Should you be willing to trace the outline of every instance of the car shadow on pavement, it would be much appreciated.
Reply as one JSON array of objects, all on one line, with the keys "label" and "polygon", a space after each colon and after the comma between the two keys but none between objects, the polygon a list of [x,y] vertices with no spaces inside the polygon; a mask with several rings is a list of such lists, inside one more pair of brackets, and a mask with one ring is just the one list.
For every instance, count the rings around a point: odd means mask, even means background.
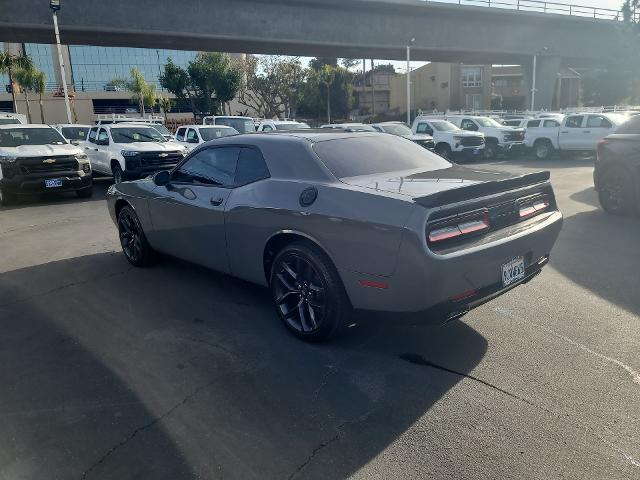
[{"label": "car shadow on pavement", "polygon": [[575,201],[601,209],[598,199],[598,194],[593,186],[580,191],[574,193],[569,196],[570,199]]},{"label": "car shadow on pavement", "polygon": [[[569,279],[608,301],[635,314],[640,316],[640,299],[637,282],[628,282],[631,277],[628,272],[640,272],[640,257],[638,253],[640,234],[640,218],[631,216],[624,217],[611,215],[599,209],[578,213],[565,217],[561,233],[552,253],[552,267]],[[571,195],[571,199],[592,205],[598,205],[595,191],[588,189]],[[592,254],[599,251],[599,255]]]},{"label": "car shadow on pavement", "polygon": [[[449,390],[470,373],[486,353],[487,341],[463,321],[432,329],[365,320],[336,340],[321,345],[302,343],[287,332],[275,315],[266,289],[175,260],[164,259],[158,266],[146,269],[132,269],[121,254],[105,253],[65,260],[0,274],[1,359],[0,438],[3,448],[0,476],[10,478],[86,478],[149,478],[343,478],[359,470],[402,436]],[[436,440],[419,455],[438,455]],[[429,426],[435,419],[422,420],[420,435],[429,435]]]}]

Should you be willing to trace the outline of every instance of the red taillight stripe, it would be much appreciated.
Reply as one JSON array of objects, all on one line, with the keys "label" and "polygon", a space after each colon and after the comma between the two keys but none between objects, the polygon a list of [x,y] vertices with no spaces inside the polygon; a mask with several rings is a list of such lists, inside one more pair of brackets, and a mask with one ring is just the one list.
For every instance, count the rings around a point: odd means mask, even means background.
[{"label": "red taillight stripe", "polygon": [[462,216],[452,220],[448,223],[431,230],[428,235],[428,240],[432,243],[442,241],[461,236],[490,229],[490,222],[487,212],[481,212],[474,215]]},{"label": "red taillight stripe", "polygon": [[359,282],[361,286],[379,289],[387,289],[390,287],[387,283],[361,279]]}]

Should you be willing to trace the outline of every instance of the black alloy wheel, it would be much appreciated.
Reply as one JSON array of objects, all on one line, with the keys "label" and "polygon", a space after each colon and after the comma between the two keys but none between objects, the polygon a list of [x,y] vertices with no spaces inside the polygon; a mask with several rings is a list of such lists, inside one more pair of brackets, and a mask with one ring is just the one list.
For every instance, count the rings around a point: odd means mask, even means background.
[{"label": "black alloy wheel", "polygon": [[124,175],[122,170],[119,164],[115,164],[112,169],[112,172],[115,185],[116,184],[122,183],[124,180]]},{"label": "black alloy wheel", "polygon": [[553,147],[550,142],[546,141],[540,141],[535,144],[534,148],[534,152],[537,159],[541,160],[545,160],[551,157],[552,151],[553,151]]},{"label": "black alloy wheel", "polygon": [[150,265],[154,259],[154,252],[147,241],[142,228],[134,210],[129,206],[125,206],[120,211],[118,217],[118,226],[120,242],[124,253],[128,261],[135,266],[140,267]]},{"label": "black alloy wheel", "polygon": [[497,154],[497,146],[495,142],[489,141],[491,142],[486,142],[483,151],[483,156],[485,160],[491,160],[495,158]]},{"label": "black alloy wheel", "polygon": [[602,207],[606,212],[616,215],[625,215],[630,213],[632,208],[633,187],[631,178],[622,168],[615,168],[609,171],[605,171],[598,191],[599,200]]},{"label": "black alloy wheel", "polygon": [[325,255],[312,245],[300,242],[292,244],[284,248],[277,256],[273,264],[270,280],[270,285],[275,308],[284,324],[295,336],[310,341],[321,341],[337,334],[344,325],[350,310],[349,302],[335,267]]},{"label": "black alloy wheel", "polygon": [[435,153],[446,159],[450,159],[451,157],[451,149],[449,145],[443,143],[439,143],[435,148]]}]

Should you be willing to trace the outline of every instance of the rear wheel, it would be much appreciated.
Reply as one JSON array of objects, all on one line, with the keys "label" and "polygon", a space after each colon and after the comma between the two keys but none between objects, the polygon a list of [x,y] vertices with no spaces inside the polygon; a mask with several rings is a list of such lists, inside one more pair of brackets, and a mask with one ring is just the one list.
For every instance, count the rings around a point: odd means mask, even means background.
[{"label": "rear wheel", "polygon": [[551,157],[553,151],[553,147],[548,140],[540,140],[535,143],[534,148],[534,153],[537,159],[541,160],[545,160]]},{"label": "rear wheel", "polygon": [[439,143],[435,148],[435,153],[446,159],[450,159],[452,151],[449,145],[445,143]]},{"label": "rear wheel", "polygon": [[128,261],[135,266],[142,267],[150,265],[155,261],[155,253],[147,241],[146,237],[136,214],[132,207],[127,205],[122,208],[118,214],[118,226],[120,241],[123,251]]},{"label": "rear wheel", "polygon": [[124,180],[124,175],[122,170],[119,164],[118,163],[114,163],[112,167],[112,174],[114,179],[114,183],[117,184],[122,183]]},{"label": "rear wheel", "polygon": [[599,188],[598,192],[600,204],[605,211],[611,214],[618,215],[625,215],[630,213],[633,207],[633,185],[631,177],[622,168],[615,168],[605,172],[599,184]]},{"label": "rear wheel", "polygon": [[278,254],[273,263],[270,276],[270,287],[274,304],[277,312],[287,329],[299,338],[308,341],[317,342],[325,340],[339,333],[344,326],[351,312],[351,307],[345,291],[336,269],[326,255],[314,246],[304,242],[297,242],[286,246]]}]

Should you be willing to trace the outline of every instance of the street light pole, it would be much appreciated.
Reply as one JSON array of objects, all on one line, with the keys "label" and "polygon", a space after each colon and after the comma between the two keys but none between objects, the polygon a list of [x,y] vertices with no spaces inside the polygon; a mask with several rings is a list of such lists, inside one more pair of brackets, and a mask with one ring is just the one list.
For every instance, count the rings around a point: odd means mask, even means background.
[{"label": "street light pole", "polygon": [[530,110],[535,112],[535,103],[536,81],[536,76],[537,58],[537,54],[534,54],[533,59],[533,67],[531,95],[531,106]]},{"label": "street light pole", "polygon": [[406,47],[407,76],[407,125],[411,128],[411,82],[410,75],[411,77],[410,60],[410,51],[411,45],[415,40],[415,38],[411,38],[410,42]]},{"label": "street light pole", "polygon": [[61,47],[59,31],[57,19],[57,11],[60,10],[60,0],[50,0],[50,6],[53,12],[53,19],[56,42],[59,62],[62,80],[65,104],[67,119],[69,124],[73,123],[71,114],[66,77],[64,63]]}]

